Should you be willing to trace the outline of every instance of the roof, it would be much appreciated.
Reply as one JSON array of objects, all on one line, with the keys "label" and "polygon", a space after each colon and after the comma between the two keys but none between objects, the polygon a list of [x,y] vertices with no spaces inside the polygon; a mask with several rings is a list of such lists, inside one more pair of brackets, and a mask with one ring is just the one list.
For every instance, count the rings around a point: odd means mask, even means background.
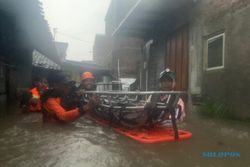
[{"label": "roof", "polygon": [[57,55],[56,49],[53,40],[47,21],[44,17],[44,13],[42,8],[42,4],[37,0],[0,0],[0,8],[3,12],[7,13],[15,18],[16,23],[15,27],[18,33],[16,36],[17,38],[17,42],[22,47],[26,49],[35,49],[47,57],[56,62],[60,63],[59,57]]},{"label": "roof", "polygon": [[124,17],[130,9],[138,0],[111,0],[107,13],[105,17],[106,22],[107,20],[112,18],[113,19],[116,21],[119,21],[124,18]]},{"label": "roof", "polygon": [[[161,24],[166,24],[175,21],[175,18],[180,17],[187,16],[186,12],[190,9],[194,2],[193,0],[154,0],[154,2],[151,1],[153,0],[138,0],[136,4],[132,7],[125,17],[120,23],[119,25],[113,33],[112,36],[119,35],[132,36],[137,37],[141,37],[145,38],[163,30],[164,29],[169,28]],[[188,9],[186,10],[179,10],[182,6],[182,9]],[[174,12],[177,11],[178,10],[178,12]]]},{"label": "roof", "polygon": [[47,58],[47,57],[35,50],[34,49],[32,56],[32,65],[36,67],[41,67],[47,69],[60,70],[61,68],[60,66],[51,60]]},{"label": "roof", "polygon": [[66,70],[70,68],[72,70],[76,70],[80,72],[89,71],[93,72],[94,73],[110,74],[110,71],[106,68],[105,68],[102,66],[96,64],[92,61],[83,62],[85,61],[83,61],[81,62],[69,60],[65,60],[63,63],[64,70]]}]

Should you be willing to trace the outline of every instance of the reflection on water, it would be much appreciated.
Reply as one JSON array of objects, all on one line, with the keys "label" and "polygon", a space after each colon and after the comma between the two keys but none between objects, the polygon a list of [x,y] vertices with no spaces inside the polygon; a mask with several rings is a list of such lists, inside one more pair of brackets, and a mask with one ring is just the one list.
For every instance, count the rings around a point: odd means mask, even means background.
[{"label": "reflection on water", "polygon": [[[249,135],[250,125],[246,123],[242,123],[234,121],[223,121],[204,118],[200,117],[194,112],[189,115],[188,120],[182,126],[183,129],[187,129],[193,132],[193,139],[182,142],[176,142],[156,144],[142,144],[114,132],[109,127],[102,127],[84,118],[82,118],[74,123],[66,125],[46,125],[42,123],[40,114],[12,115],[7,116],[1,120],[0,127],[0,166],[23,166],[27,167],[40,166],[53,166],[57,167],[66,166],[80,166],[109,167],[116,166],[127,167],[150,166],[154,167],[181,166],[199,167],[208,166],[210,167],[215,166],[249,166],[249,161],[248,157],[250,148],[250,137]],[[202,153],[209,151],[229,151],[240,152],[240,158],[208,158],[202,157]]]}]

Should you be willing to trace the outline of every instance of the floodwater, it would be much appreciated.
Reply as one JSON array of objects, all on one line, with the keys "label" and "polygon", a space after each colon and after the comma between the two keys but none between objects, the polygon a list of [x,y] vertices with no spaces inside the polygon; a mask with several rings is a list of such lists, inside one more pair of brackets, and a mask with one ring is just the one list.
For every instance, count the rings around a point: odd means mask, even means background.
[{"label": "floodwater", "polygon": [[[189,130],[194,134],[192,139],[181,142],[174,142],[155,144],[141,144],[131,139],[116,133],[109,128],[100,126],[83,117],[71,124],[65,125],[48,125],[42,123],[40,114],[10,114],[3,116],[0,120],[0,166],[3,167],[48,167],[138,167],[142,166],[147,167],[171,167],[169,166],[179,167],[183,166],[188,167],[236,167],[234,166],[243,167],[249,166],[250,161],[249,157],[250,151],[250,124],[234,121],[217,120],[201,117],[194,111],[189,113],[188,117],[183,125],[181,125],[182,129]],[[239,152],[241,157],[203,157],[203,152]],[[15,110],[14,106],[13,108],[8,110]]]}]

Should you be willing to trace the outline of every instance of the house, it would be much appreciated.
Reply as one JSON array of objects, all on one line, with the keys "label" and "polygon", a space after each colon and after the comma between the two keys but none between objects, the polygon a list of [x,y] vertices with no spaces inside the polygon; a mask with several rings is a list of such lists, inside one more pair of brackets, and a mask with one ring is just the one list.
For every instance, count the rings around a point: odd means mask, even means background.
[{"label": "house", "polygon": [[190,95],[201,95],[213,99],[219,103],[224,104],[238,117],[243,118],[249,118],[250,114],[249,110],[250,104],[248,101],[250,94],[248,90],[248,86],[250,82],[250,56],[250,49],[248,45],[250,42],[250,23],[249,19],[250,11],[250,0],[177,0],[154,0],[154,3],[150,0],[138,0],[136,4],[131,8],[127,14],[116,27],[113,32],[113,36],[122,36],[140,38],[145,42],[141,59],[143,63],[140,67],[138,82],[144,90],[151,90],[157,83],[157,78],[160,71],[167,67],[171,68],[177,74],[177,86],[176,90],[188,91]]},{"label": "house", "polygon": [[110,52],[112,47],[112,41],[111,37],[106,35],[100,34],[96,34],[93,49],[93,61],[97,64],[101,65],[107,68],[111,69],[111,60],[110,62],[111,58],[112,60]]},{"label": "house", "polygon": [[68,43],[64,42],[54,41],[54,43],[56,51],[56,55],[55,56],[60,60],[56,63],[50,59],[45,55],[36,50],[33,51],[32,58],[32,78],[36,78],[38,76],[41,78],[47,78],[51,72],[57,71],[61,71],[62,67],[61,66],[63,61],[65,61],[66,57],[66,52],[68,47]]},{"label": "house", "polygon": [[[98,81],[102,81],[104,76],[110,76],[110,73],[108,69],[103,66],[99,64],[96,64],[92,61],[83,61],[79,62],[79,61],[68,60],[66,59],[67,53],[68,44],[69,43],[56,41],[55,44],[57,51],[58,57],[60,58],[61,64],[60,69],[70,76],[72,80],[76,81],[76,82],[78,85],[81,81],[81,74],[86,71],[90,71],[91,72],[95,75],[97,83]],[[58,68],[56,69],[54,66],[53,70],[57,70]]]},{"label": "house", "polygon": [[142,53],[141,48],[143,41],[139,38],[134,37],[118,36],[112,36],[115,29],[126,15],[129,11],[132,6],[136,3],[136,0],[111,0],[111,2],[106,15],[105,20],[105,35],[96,35],[95,43],[94,48],[94,59],[97,64],[103,65],[111,70],[113,75],[116,79],[123,78],[133,78],[137,77],[137,64],[139,64],[139,57]]},{"label": "house", "polygon": [[79,84],[81,81],[81,74],[84,72],[89,71],[93,73],[95,77],[96,81],[97,82],[101,82],[103,81],[103,77],[112,77],[109,70],[106,68],[102,66],[96,64],[92,62],[87,62],[83,61],[81,62],[69,60],[65,60],[62,64],[62,70],[66,73],[75,81]]},{"label": "house", "polygon": [[32,79],[35,78],[39,77],[40,78],[47,78],[50,74],[51,72],[60,71],[61,71],[61,62],[60,65],[59,65],[36,50],[34,50],[32,54]]},{"label": "house", "polygon": [[55,41],[55,45],[57,52],[57,54],[61,62],[65,60],[67,55],[67,51],[69,44],[65,42],[63,42]]},{"label": "house", "polygon": [[[33,71],[33,67],[42,63],[37,60],[43,60],[47,61],[52,62],[51,64],[60,64],[60,60],[57,56],[57,54],[51,33],[50,32],[47,21],[44,18],[42,9],[41,4],[38,0],[9,0],[7,1],[0,1],[0,103],[13,102],[16,98],[18,90],[24,88],[29,88],[31,85],[31,80]],[[47,58],[45,60],[44,56]]]}]

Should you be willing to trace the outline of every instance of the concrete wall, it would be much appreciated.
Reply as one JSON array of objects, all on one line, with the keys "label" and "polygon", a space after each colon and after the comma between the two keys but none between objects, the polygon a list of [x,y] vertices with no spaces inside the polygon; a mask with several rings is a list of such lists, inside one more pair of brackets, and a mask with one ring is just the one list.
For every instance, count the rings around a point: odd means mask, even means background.
[{"label": "concrete wall", "polygon": [[108,36],[104,35],[97,34],[95,38],[95,42],[93,48],[93,59],[95,63],[109,69],[111,66],[111,54],[112,42],[112,38]]},{"label": "concrete wall", "polygon": [[32,51],[23,50],[19,52],[20,56],[13,56],[9,64],[5,66],[4,75],[5,75],[4,82],[5,92],[1,95],[0,100],[2,103],[9,102],[11,103],[16,101],[17,99],[18,94],[19,90],[29,88],[31,85],[32,64]]},{"label": "concrete wall", "polygon": [[6,102],[6,65],[2,62],[0,60],[0,106]]},{"label": "concrete wall", "polygon": [[[105,35],[112,41],[111,47],[109,46],[100,46],[101,50],[105,50],[109,47],[111,49],[107,49],[108,56],[107,57],[110,61],[106,63],[109,67],[109,62],[110,64],[110,68],[112,72],[113,76],[118,77],[118,58],[120,61],[120,77],[125,77],[123,78],[131,77],[135,77],[139,75],[139,68],[138,64],[140,63],[141,55],[141,47],[143,44],[143,40],[141,39],[129,37],[117,36],[112,36],[113,33],[123,20],[132,7],[136,4],[137,0],[112,0],[107,13],[105,20],[105,25],[106,31]],[[97,51],[96,54],[98,54]]]},{"label": "concrete wall", "polygon": [[201,83],[203,63],[202,64],[203,58],[203,48],[202,50],[203,44],[202,35],[201,24],[194,22],[189,26],[190,31],[189,29],[189,90],[191,94],[201,94]]},{"label": "concrete wall", "polygon": [[[248,86],[250,82],[250,49],[249,45],[250,41],[250,22],[249,18],[250,14],[250,0],[203,0],[198,3],[194,10],[193,18],[190,22],[190,52],[189,56],[190,64],[190,87],[191,93],[201,93],[206,96],[209,96],[215,99],[218,99],[227,104],[230,109],[234,112],[236,116],[245,118],[246,117],[250,117],[250,104],[247,99],[250,99],[250,93]],[[205,42],[208,38],[221,32],[225,32],[225,63],[224,68],[210,71],[206,71],[204,64],[206,58],[204,50],[205,46]]]},{"label": "concrete wall", "polygon": [[0,12],[0,41],[0,62],[2,59],[2,63],[4,79],[0,80],[0,81],[5,90],[1,92],[0,102],[1,100],[4,105],[6,101],[11,102],[15,101],[17,98],[17,94],[18,88],[28,88],[31,83],[32,59],[32,49],[27,49],[31,47],[27,43],[26,38],[27,34],[23,31],[21,29],[17,24],[16,18],[13,16],[8,14],[8,12]]},{"label": "concrete wall", "polygon": [[142,53],[141,48],[143,44],[143,40],[137,38],[125,37],[114,37],[112,52],[112,60],[113,58],[112,67],[112,72],[114,76],[118,76],[118,58],[120,61],[120,77],[124,77],[125,78],[130,77],[134,77],[133,78],[137,76],[139,71],[139,66],[141,59]]},{"label": "concrete wall", "polygon": [[27,87],[31,86],[32,63],[32,51],[30,50],[23,50],[22,52],[22,56],[19,60],[17,65],[17,69],[16,78],[18,85],[19,88]]}]

